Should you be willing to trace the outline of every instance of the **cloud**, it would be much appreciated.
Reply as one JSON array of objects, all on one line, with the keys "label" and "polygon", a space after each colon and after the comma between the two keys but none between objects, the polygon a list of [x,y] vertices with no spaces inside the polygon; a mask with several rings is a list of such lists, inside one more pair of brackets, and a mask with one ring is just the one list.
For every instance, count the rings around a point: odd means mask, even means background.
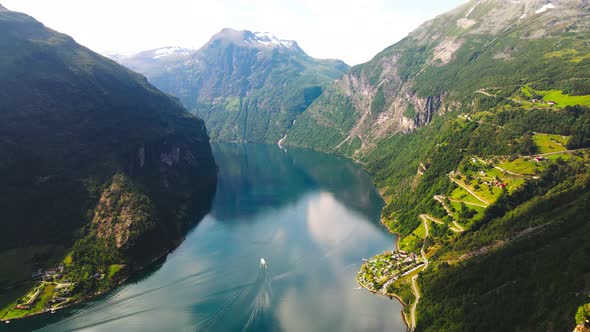
[{"label": "cloud", "polygon": [[165,1],[145,0],[116,1],[112,0],[95,1],[41,0],[3,0],[3,4],[10,9],[28,13],[52,28],[70,35],[80,43],[100,52],[110,51],[121,52],[137,51],[164,46],[200,47],[215,33],[225,27],[272,32],[281,38],[296,40],[309,55],[321,58],[340,58],[351,65],[366,61],[386,47],[399,40],[425,20],[465,1],[461,0],[414,1],[388,0],[339,1],[335,0],[208,0],[194,1],[172,0]]}]

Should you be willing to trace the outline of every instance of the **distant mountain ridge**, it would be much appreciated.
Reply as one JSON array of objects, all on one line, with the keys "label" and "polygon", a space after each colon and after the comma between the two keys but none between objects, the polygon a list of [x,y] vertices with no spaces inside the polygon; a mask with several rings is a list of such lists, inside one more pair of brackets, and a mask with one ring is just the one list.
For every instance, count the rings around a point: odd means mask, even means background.
[{"label": "distant mountain ridge", "polygon": [[340,60],[317,60],[306,54],[295,41],[283,40],[267,32],[254,32],[243,30],[223,29],[198,50],[194,51],[177,48],[164,48],[141,52],[131,56],[108,55],[113,59],[128,67],[145,75],[155,86],[176,97],[190,110],[206,121],[212,139],[224,141],[259,142],[276,142],[283,137],[298,115],[306,109],[323,91],[325,87],[348,70],[348,66]]}]

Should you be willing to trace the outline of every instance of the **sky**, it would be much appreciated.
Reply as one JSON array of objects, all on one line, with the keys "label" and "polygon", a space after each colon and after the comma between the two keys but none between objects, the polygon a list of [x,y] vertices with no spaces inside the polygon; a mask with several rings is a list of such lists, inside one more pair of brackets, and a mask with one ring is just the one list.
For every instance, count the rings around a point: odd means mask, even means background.
[{"label": "sky", "polygon": [[381,50],[398,41],[425,21],[466,2],[466,0],[241,0],[112,0],[90,1],[55,0],[0,0],[1,4],[11,10],[27,13],[51,28],[70,35],[79,43],[99,52],[129,53],[166,46],[178,46],[197,49],[207,42],[212,36],[223,28],[244,29],[254,31],[270,32],[282,39],[294,40],[310,55],[317,58],[338,58],[352,65],[368,61]]}]

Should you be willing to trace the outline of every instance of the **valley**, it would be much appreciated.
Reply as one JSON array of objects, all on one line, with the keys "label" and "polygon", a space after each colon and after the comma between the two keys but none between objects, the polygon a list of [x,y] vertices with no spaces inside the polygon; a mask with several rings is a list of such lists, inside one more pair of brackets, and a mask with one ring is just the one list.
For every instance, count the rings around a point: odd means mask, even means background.
[{"label": "valley", "polygon": [[590,3],[586,0],[471,0],[428,21],[363,63],[351,67],[341,60],[313,58],[293,40],[280,39],[271,33],[223,28],[199,48],[165,47],[125,54],[108,51],[105,58],[28,16],[0,7],[0,180],[4,185],[0,193],[1,227],[0,240],[0,321],[10,322],[9,329],[54,331],[84,329],[315,331],[337,330],[490,331],[586,331],[590,314],[590,58]]},{"label": "valley", "polygon": [[[398,298],[405,305],[404,314],[411,329],[416,331],[493,330],[543,329],[548,326],[573,327],[573,311],[587,300],[588,288],[582,281],[587,272],[572,272],[566,286],[560,276],[550,273],[552,262],[519,261],[517,256],[506,258],[508,265],[547,271],[544,277],[533,275],[522,281],[522,274],[502,273],[503,277],[479,286],[477,294],[486,294],[516,282],[519,288],[486,300],[482,306],[466,308],[458,304],[466,301],[479,302],[477,295],[470,291],[468,281],[460,287],[440,287],[441,279],[473,269],[474,279],[484,263],[547,236],[560,223],[563,239],[590,236],[582,225],[587,211],[584,195],[588,189],[590,132],[588,101],[590,70],[586,49],[590,31],[590,22],[585,11],[589,4],[566,0],[551,2],[551,6],[536,0],[484,0],[469,2],[424,24],[399,42],[387,48],[367,63],[357,65],[330,84],[294,119],[283,134],[272,138],[283,148],[302,147],[346,156],[358,162],[372,174],[386,204],[381,219],[390,231],[399,235],[399,253],[387,251],[365,261],[356,277],[360,285],[370,291]],[[516,306],[516,296],[536,282],[555,289],[551,294],[528,293],[534,302],[551,297],[551,304],[541,308],[533,305]],[[574,270],[588,271],[587,240],[570,252],[578,257]],[[566,247],[564,242],[551,238],[546,245],[548,258]],[[564,298],[559,296],[557,290],[580,295]],[[564,209],[575,215],[567,221],[561,217]],[[514,314],[509,321],[500,315],[510,309]],[[248,125],[261,124],[255,117],[248,117]],[[537,255],[532,247],[522,255]],[[508,325],[487,325],[499,322],[512,322]],[[568,203],[567,197],[583,197]],[[502,268],[487,273],[497,275]],[[472,321],[476,311],[479,322]]]}]

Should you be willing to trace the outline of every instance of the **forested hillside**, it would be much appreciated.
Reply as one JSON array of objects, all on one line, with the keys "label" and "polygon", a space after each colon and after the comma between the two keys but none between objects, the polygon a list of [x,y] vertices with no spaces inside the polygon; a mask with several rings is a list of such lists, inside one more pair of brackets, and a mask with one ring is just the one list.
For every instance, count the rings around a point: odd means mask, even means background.
[{"label": "forested hillside", "polygon": [[[1,219],[0,256],[4,266],[0,270],[0,318],[7,319],[41,312],[57,294],[51,284],[33,282],[36,271],[48,269],[52,278],[57,266],[62,265],[56,281],[68,285],[58,297],[70,303],[110,287],[130,273],[176,245],[187,229],[209,209],[215,188],[216,170],[203,121],[189,114],[179,103],[153,87],[141,76],[79,45],[70,37],[49,29],[27,15],[9,11],[0,6],[0,197]],[[16,304],[22,305],[22,310],[13,310]]]},{"label": "forested hillside", "polygon": [[[410,134],[399,134],[383,141],[363,159],[369,171],[375,175],[377,184],[388,203],[383,212],[382,221],[393,231],[401,235],[400,249],[418,253],[422,250],[429,265],[417,280],[422,297],[417,307],[417,330],[433,331],[496,330],[544,330],[552,326],[559,330],[573,330],[576,308],[589,300],[590,250],[588,242],[588,194],[590,187],[590,151],[585,147],[590,141],[590,108],[570,107],[562,110],[521,110],[476,112],[467,116],[453,112],[437,118],[429,125]],[[397,281],[386,290],[401,295],[406,302],[412,304],[415,298],[410,286],[412,274]],[[425,226],[430,232],[425,236]]]},{"label": "forested hillside", "polygon": [[369,62],[352,68],[346,75],[333,84],[300,116],[287,134],[285,143],[349,156],[361,162],[373,175],[387,204],[383,211],[382,220],[390,230],[400,235],[399,248],[402,253],[415,253],[409,264],[390,253],[384,253],[364,263],[358,276],[360,284],[373,291],[400,296],[406,305],[405,314],[410,326],[418,331],[571,331],[579,320],[575,314],[590,298],[589,190],[590,179],[590,62],[589,54],[590,26],[587,1],[483,0],[472,1],[423,25],[400,42],[386,49]]}]

